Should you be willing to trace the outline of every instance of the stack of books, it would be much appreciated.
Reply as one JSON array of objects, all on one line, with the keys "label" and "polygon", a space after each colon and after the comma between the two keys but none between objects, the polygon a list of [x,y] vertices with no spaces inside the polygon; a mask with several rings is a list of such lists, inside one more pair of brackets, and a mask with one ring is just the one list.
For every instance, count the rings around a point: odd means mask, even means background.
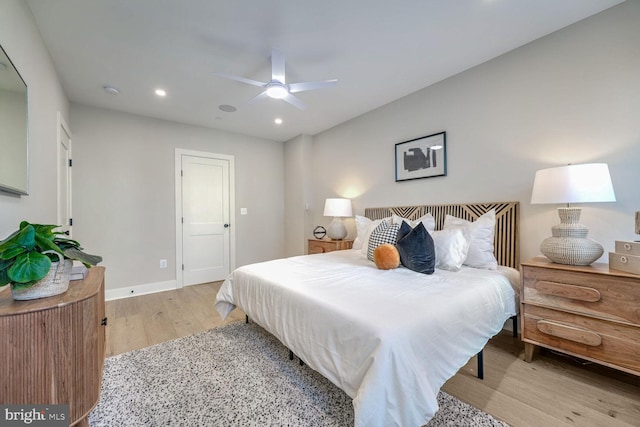
[{"label": "stack of books", "polygon": [[84,279],[88,271],[88,268],[81,264],[79,265],[74,265],[72,268],[70,278],[71,281]]},{"label": "stack of books", "polygon": [[640,274],[640,242],[622,241],[615,241],[615,252],[609,252],[609,268],[635,274]]}]

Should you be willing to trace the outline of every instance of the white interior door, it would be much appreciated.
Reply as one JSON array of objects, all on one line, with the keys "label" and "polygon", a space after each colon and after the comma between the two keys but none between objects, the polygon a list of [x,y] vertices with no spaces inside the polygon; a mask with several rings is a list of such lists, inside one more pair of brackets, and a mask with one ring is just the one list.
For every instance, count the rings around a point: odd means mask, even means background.
[{"label": "white interior door", "polygon": [[230,167],[228,159],[185,155],[181,155],[182,237],[182,285],[190,285],[222,280],[230,273]]},{"label": "white interior door", "polygon": [[58,197],[57,204],[57,225],[61,225],[60,229],[71,237],[72,225],[72,207],[71,203],[72,175],[71,134],[67,125],[60,113],[58,113],[58,126],[57,137],[58,141],[57,154],[58,159],[57,172],[57,193]]}]

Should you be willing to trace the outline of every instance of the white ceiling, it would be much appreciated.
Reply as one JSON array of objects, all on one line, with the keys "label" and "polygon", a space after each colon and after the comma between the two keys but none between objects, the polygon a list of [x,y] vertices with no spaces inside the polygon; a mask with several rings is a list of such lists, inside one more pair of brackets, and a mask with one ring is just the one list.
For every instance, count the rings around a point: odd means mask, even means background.
[{"label": "white ceiling", "polygon": [[[301,134],[313,135],[497,56],[619,3],[613,0],[256,0],[27,0],[46,45],[52,57],[66,94],[72,102],[283,141]],[[247,105],[262,89],[213,76],[214,71],[233,74],[261,81],[270,81],[270,54],[272,47],[281,50],[286,58],[287,82],[311,81],[338,78],[337,87],[295,94],[309,106],[304,112],[280,100],[266,99]],[[110,84],[120,90],[120,95],[109,95],[101,88]],[[164,88],[168,94],[164,100],[154,96],[154,88]],[[237,112],[222,112],[218,107],[223,104],[236,106]],[[278,126],[272,122],[278,116],[285,122]]]}]

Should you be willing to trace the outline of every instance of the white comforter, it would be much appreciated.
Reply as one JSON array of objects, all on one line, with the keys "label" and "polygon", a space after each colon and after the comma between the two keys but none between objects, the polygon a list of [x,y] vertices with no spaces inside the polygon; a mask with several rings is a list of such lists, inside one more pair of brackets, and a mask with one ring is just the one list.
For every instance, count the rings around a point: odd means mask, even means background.
[{"label": "white comforter", "polygon": [[216,309],[224,319],[237,305],[253,320],[275,336],[310,366],[343,390],[353,399],[356,426],[419,426],[425,424],[438,410],[436,397],[441,386],[484,347],[489,338],[501,330],[505,321],[516,313],[514,290],[505,273],[464,267],[458,272],[438,270],[430,276],[413,272],[405,268],[385,271],[379,270],[357,250],[296,257],[248,265],[237,269],[225,280],[216,298]]}]

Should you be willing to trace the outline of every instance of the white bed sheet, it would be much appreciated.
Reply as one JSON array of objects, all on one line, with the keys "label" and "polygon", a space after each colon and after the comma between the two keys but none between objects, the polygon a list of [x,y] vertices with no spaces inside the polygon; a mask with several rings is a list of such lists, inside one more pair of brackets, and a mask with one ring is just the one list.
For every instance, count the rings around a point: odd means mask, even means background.
[{"label": "white bed sheet", "polygon": [[216,309],[224,319],[237,305],[254,321],[271,333],[309,365],[347,393],[353,400],[356,426],[420,426],[426,423],[438,409],[436,397],[441,386],[485,346],[488,339],[500,331],[507,319],[516,313],[514,288],[504,271],[491,271],[465,267],[459,272],[440,270],[429,276],[403,268],[385,271],[379,270],[356,249],[316,255],[295,257],[248,265],[237,269],[225,280],[216,298]]}]

